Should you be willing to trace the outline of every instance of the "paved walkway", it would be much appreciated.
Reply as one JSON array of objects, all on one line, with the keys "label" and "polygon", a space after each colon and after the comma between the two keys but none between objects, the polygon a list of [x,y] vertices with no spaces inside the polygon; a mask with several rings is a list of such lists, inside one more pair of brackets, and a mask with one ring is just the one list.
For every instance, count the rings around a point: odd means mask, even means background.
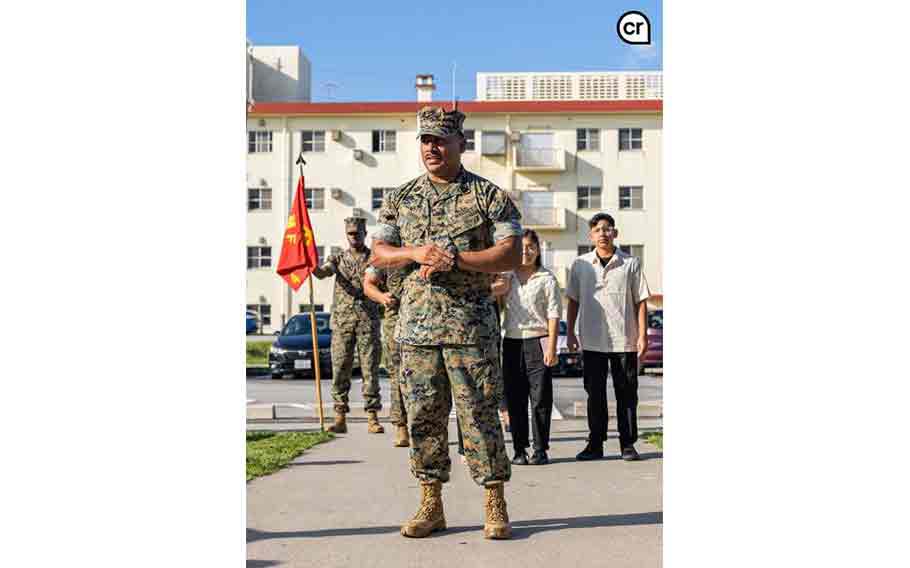
[{"label": "paved walkway", "polygon": [[607,444],[608,458],[594,462],[576,462],[574,456],[585,445],[586,421],[566,420],[553,423],[549,466],[513,466],[512,480],[505,489],[514,535],[511,541],[488,541],[483,538],[483,491],[471,480],[455,449],[455,421],[450,421],[452,478],[442,491],[449,530],[425,539],[407,539],[399,535],[399,525],[416,511],[419,494],[417,483],[408,470],[408,449],[392,447],[392,427],[387,422],[385,435],[369,435],[364,422],[349,423],[349,433],[307,451],[286,469],[247,484],[247,566],[326,566],[501,567],[566,566],[653,567],[661,565],[662,539],[662,458],[657,449],[641,440],[638,445],[643,461],[626,463],[618,459],[618,442],[613,432]]}]

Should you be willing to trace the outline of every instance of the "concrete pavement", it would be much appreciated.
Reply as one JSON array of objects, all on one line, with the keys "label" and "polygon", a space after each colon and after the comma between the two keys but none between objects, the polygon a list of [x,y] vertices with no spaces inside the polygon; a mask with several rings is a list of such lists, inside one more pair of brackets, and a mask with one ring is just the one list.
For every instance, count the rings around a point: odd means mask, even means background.
[{"label": "concrete pavement", "polygon": [[572,566],[649,567],[661,565],[662,537],[662,454],[642,440],[637,444],[644,460],[626,463],[618,459],[618,442],[613,431],[607,444],[608,458],[594,462],[576,462],[573,456],[585,446],[586,421],[571,419],[553,422],[549,466],[513,466],[512,480],[505,488],[515,538],[509,541],[486,541],[482,535],[483,514],[482,489],[473,483],[456,453],[454,420],[449,422],[452,478],[442,489],[449,529],[426,539],[407,539],[399,535],[400,524],[414,513],[418,504],[418,484],[408,471],[408,449],[392,447],[393,433],[389,426],[383,435],[369,435],[363,422],[349,423],[349,433],[307,451],[286,469],[247,484],[247,534],[248,566],[411,566],[415,567]]}]

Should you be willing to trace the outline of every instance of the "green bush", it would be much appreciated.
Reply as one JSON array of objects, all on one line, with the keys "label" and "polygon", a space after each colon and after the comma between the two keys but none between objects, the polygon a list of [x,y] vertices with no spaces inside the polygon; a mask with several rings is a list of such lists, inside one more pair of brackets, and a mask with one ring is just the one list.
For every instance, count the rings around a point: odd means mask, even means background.
[{"label": "green bush", "polygon": [[247,366],[268,365],[268,353],[272,343],[267,341],[259,341],[255,342],[249,341],[246,344],[246,362]]}]

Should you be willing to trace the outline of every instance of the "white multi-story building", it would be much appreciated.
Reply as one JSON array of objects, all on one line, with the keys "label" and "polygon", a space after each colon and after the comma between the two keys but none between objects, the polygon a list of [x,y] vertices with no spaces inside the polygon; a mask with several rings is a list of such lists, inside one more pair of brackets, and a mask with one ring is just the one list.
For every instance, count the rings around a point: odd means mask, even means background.
[{"label": "white multi-story building", "polygon": [[[543,242],[543,263],[554,271],[564,287],[571,261],[580,253],[590,250],[587,221],[598,211],[607,211],[616,219],[621,246],[642,258],[652,293],[662,293],[662,143],[662,96],[575,100],[491,100],[487,93],[483,100],[458,103],[467,116],[464,126],[469,150],[461,157],[466,168],[506,189],[523,213],[522,226],[535,229]],[[383,193],[423,173],[416,136],[418,109],[428,103],[451,108],[451,103],[432,102],[433,76],[419,75],[416,84],[418,99],[410,102],[352,103],[258,102],[251,107],[247,118],[248,138],[247,306],[263,315],[263,332],[273,331],[310,301],[307,284],[295,294],[275,272],[285,225],[299,172],[295,162],[301,151],[307,163],[304,169],[308,205],[321,257],[345,246],[343,219],[352,215],[366,218],[368,232],[374,228]],[[333,278],[314,281],[316,308],[331,311]],[[491,82],[478,76],[478,93]],[[618,82],[624,85],[630,73],[618,73]],[[576,83],[582,74],[569,74]]]}]

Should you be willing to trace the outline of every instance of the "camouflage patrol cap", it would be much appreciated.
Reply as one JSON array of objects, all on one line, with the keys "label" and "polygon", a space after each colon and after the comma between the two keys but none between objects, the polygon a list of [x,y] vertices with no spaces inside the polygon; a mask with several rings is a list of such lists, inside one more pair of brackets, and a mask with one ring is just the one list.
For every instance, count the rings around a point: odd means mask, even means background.
[{"label": "camouflage patrol cap", "polygon": [[442,138],[448,138],[459,134],[463,136],[462,127],[466,115],[456,109],[447,112],[442,107],[436,107],[428,106],[421,109],[418,113],[418,130],[417,137],[424,135],[430,135]]},{"label": "camouflage patrol cap", "polygon": [[360,230],[365,231],[365,227],[366,219],[359,217],[349,217],[344,219],[345,227],[345,231],[354,230]]}]

